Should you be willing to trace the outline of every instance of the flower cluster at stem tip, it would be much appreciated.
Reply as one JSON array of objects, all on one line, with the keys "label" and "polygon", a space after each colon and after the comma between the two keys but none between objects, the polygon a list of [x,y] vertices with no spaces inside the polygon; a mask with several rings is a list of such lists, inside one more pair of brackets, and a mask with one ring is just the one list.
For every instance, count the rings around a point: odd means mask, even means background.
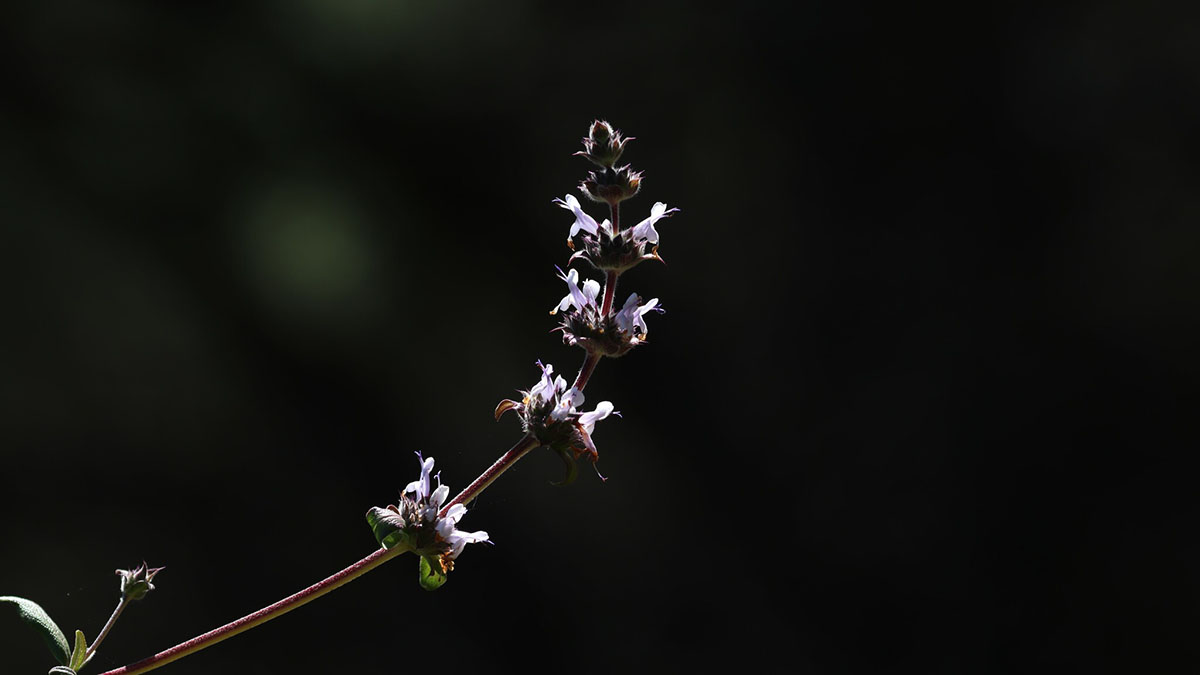
[{"label": "flower cluster at stem tip", "polygon": [[639,193],[643,174],[631,171],[628,165],[613,168],[630,140],[604,121],[594,121],[584,142],[584,150],[578,153],[605,171],[591,172],[579,190],[592,201],[608,203],[611,218],[596,221],[573,194],[552,201],[574,215],[567,237],[568,247],[575,251],[577,237],[581,247],[568,259],[568,265],[582,260],[604,275],[604,285],[594,279],[582,279],[579,269],[558,270],[558,276],[567,286],[567,293],[549,312],[560,317],[559,328],[566,344],[584,349],[589,357],[575,386],[569,387],[560,376],[553,376],[552,366],[539,364],[543,371],[542,380],[528,391],[522,391],[522,400],[502,400],[495,412],[497,419],[508,410],[515,411],[526,434],[559,453],[566,460],[587,456],[594,463],[599,456],[591,437],[595,423],[613,413],[612,404],[604,400],[590,413],[576,410],[583,403],[582,387],[588,375],[587,364],[604,357],[617,358],[647,341],[648,328],[645,318],[649,312],[664,312],[657,297],[645,301],[638,293],[630,293],[619,310],[614,307],[615,286],[620,275],[647,259],[659,260],[657,222],[678,212],[661,201],[653,205],[648,216],[630,228],[622,229],[619,217],[621,202]]},{"label": "flower cluster at stem tip", "polygon": [[[656,224],[680,211],[661,202],[654,203],[648,215],[629,228],[621,228],[620,204],[640,193],[644,175],[627,165],[617,165],[631,139],[603,120],[591,123],[582,151],[576,153],[596,166],[579,185],[579,192],[590,201],[608,205],[609,217],[597,222],[576,196],[570,194],[552,201],[573,215],[566,242],[574,253],[567,259],[567,272],[558,267],[558,278],[567,285],[567,293],[553,307],[549,314],[558,316],[564,343],[582,348],[587,356],[573,385],[555,372],[552,364],[537,362],[542,377],[531,388],[520,391],[520,400],[504,399],[495,409],[496,420],[510,410],[516,413],[526,438],[453,501],[448,503],[449,490],[433,472],[434,459],[421,459],[421,477],[407,486],[398,504],[368,511],[368,520],[385,549],[401,545],[419,554],[424,561],[437,560],[443,574],[453,568],[453,563],[468,543],[490,542],[486,532],[463,532],[456,527],[467,510],[465,506],[497,476],[532,447],[547,447],[558,454],[568,466],[567,483],[575,477],[575,459],[588,458],[594,465],[600,455],[592,438],[597,422],[617,413],[610,401],[601,401],[590,411],[581,410],[585,399],[583,390],[594,368],[603,357],[616,358],[647,342],[647,314],[664,312],[658,298],[645,299],[637,293],[630,293],[618,308],[615,293],[619,277],[645,260],[663,261],[658,252],[660,237]],[[586,279],[571,265],[583,261],[602,275],[603,280]]]}]

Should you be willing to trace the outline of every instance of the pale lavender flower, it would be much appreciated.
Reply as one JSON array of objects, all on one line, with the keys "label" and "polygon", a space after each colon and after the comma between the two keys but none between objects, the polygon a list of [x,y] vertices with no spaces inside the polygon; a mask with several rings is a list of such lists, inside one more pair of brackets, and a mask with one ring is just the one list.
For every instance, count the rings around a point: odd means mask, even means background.
[{"label": "pale lavender flower", "polygon": [[655,245],[659,240],[659,235],[654,226],[656,222],[680,210],[676,208],[667,209],[667,205],[662,202],[656,202],[652,207],[650,216],[640,222],[632,228],[632,235],[635,243],[648,242]]},{"label": "pale lavender flower", "polygon": [[590,279],[585,281],[581,290],[578,284],[580,276],[577,270],[571,269],[564,273],[559,268],[559,277],[568,285],[568,293],[549,313],[553,315],[560,311],[564,311],[572,307],[579,311],[583,311],[585,307],[591,307],[598,312],[599,308],[596,301],[601,289],[599,282]]},{"label": "pale lavender flower", "polygon": [[574,238],[581,230],[596,237],[602,228],[611,235],[612,231],[611,223],[606,219],[599,223],[582,209],[580,202],[574,195],[568,194],[562,199],[552,200],[564,209],[571,210],[575,217],[568,236],[568,241]]},{"label": "pale lavender flower", "polygon": [[635,345],[640,342],[644,342],[648,329],[644,319],[645,314],[654,311],[661,313],[666,311],[658,305],[658,298],[653,298],[643,305],[639,305],[640,297],[634,292],[627,299],[622,308],[615,316],[615,320],[619,329],[630,339],[631,344]]},{"label": "pale lavender flower", "polygon": [[578,417],[577,423],[580,431],[580,438],[584,441],[586,449],[591,456],[595,458],[598,457],[598,452],[591,438],[596,421],[604,419],[615,412],[613,404],[608,401],[601,401],[592,412],[584,413]]}]

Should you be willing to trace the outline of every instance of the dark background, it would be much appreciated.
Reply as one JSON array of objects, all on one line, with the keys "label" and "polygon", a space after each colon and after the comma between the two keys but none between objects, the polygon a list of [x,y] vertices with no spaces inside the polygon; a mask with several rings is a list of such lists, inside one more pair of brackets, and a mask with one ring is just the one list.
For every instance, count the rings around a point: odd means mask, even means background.
[{"label": "dark background", "polygon": [[[912,6],[906,3],[804,3],[787,11],[748,1],[702,11],[684,3],[620,4],[304,1],[200,6],[60,1],[7,5],[0,26],[0,280],[4,287],[0,358],[1,592],[35,598],[67,629],[95,635],[117,598],[114,567],[166,565],[155,594],[126,613],[89,673],[134,661],[274,601],[357,560],[376,546],[362,516],[416,477],[415,450],[434,456],[451,488],[462,488],[519,436],[514,420],[491,421],[494,404],[537,381],[539,357],[572,374],[582,356],[550,333],[570,217],[549,201],[570,191],[588,167],[572,154],[591,119],[600,115],[635,137],[625,158],[647,172],[642,194],[625,209],[630,225],[660,199],[683,212],[659,225],[667,266],[645,264],[623,278],[621,289],[661,298],[668,314],[650,317],[651,344],[598,369],[587,404],[610,398],[625,415],[597,426],[604,485],[585,468],[574,486],[555,488],[562,466],[545,450],[527,458],[484,495],[462,525],[491,532],[495,547],[472,546],[440,592],[418,588],[414,560],[405,557],[276,622],[168,667],[172,673],[493,671],[702,672],[728,666],[800,672],[1159,672],[1197,655],[1196,481],[1173,458],[1195,450],[1200,172],[1200,67],[1195,9],[1099,2],[1040,9]],[[0,630],[4,673],[46,672],[47,654],[11,617]]]}]

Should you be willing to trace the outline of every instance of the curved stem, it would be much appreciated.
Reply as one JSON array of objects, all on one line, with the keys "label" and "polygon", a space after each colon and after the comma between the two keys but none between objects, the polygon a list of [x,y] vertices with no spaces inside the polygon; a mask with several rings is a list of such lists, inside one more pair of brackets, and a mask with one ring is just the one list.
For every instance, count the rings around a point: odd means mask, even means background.
[{"label": "curved stem", "polygon": [[595,354],[589,352],[582,365],[573,386],[581,391],[585,388],[596,366],[602,358],[599,354]]},{"label": "curved stem", "polygon": [[439,517],[444,517],[452,506],[460,503],[464,504],[475,498],[504,472],[530,451],[541,444],[532,436],[525,436],[512,447],[472,483],[444,506],[439,513]]},{"label": "curved stem", "polygon": [[116,608],[110,617],[93,643],[87,649],[85,653],[84,662],[93,654],[107,635],[119,617],[130,601],[128,596],[123,595]]},{"label": "curved stem", "polygon": [[275,618],[328,593],[408,550],[398,547],[390,549],[379,549],[366,557],[335,574],[303,590],[251,614],[135,663],[100,674],[102,675],[134,675],[150,671],[213,645]]}]

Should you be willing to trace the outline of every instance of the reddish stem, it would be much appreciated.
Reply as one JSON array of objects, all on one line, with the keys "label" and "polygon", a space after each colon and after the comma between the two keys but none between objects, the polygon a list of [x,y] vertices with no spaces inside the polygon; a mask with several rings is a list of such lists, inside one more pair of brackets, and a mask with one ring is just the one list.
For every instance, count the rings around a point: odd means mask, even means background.
[{"label": "reddish stem", "polygon": [[612,309],[619,274],[613,270],[606,273],[603,299],[601,309],[601,316],[606,318]]},{"label": "reddish stem", "polygon": [[[615,271],[608,271],[606,274],[603,299],[601,309],[601,316],[606,318],[611,310],[613,304],[619,273]],[[619,237],[621,232],[620,219],[620,202],[614,202],[609,204],[610,208],[610,213],[613,226],[614,239]]]},{"label": "reddish stem", "polygon": [[581,391],[585,388],[596,366],[602,357],[600,355],[589,352],[582,365],[573,386]]},{"label": "reddish stem", "polygon": [[344,585],[408,549],[398,547],[391,549],[379,549],[361,560],[333,575],[309,587],[258,611],[135,663],[100,674],[102,675],[134,675],[152,670],[201,650],[286,613]]},{"label": "reddish stem", "polygon": [[526,436],[519,441],[490,467],[465,489],[443,507],[438,516],[444,518],[451,506],[461,503],[465,504],[474,498],[529,451],[539,446],[539,442],[531,436]]}]

